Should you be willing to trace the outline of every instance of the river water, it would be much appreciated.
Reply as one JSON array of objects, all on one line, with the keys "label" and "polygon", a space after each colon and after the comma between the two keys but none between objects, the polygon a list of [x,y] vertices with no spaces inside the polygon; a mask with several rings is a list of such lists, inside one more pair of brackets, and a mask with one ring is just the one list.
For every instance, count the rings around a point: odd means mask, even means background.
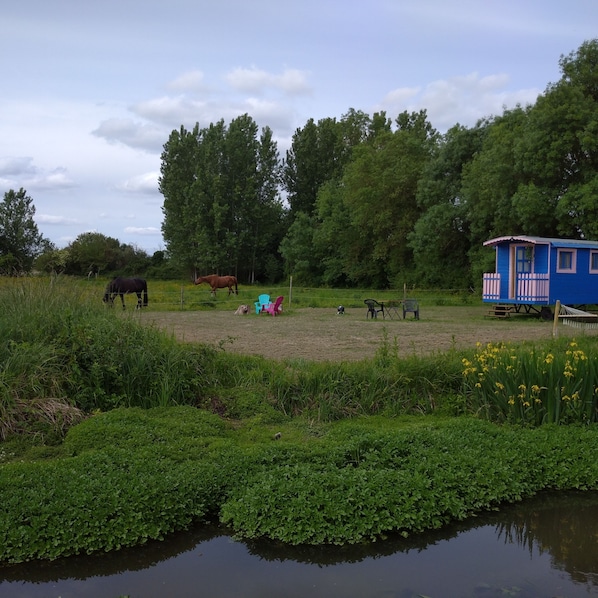
[{"label": "river water", "polygon": [[125,595],[134,598],[194,597],[219,598],[312,598],[406,598],[419,597],[442,598],[492,597],[541,598],[598,596],[598,492],[545,493],[515,505],[428,533],[415,535],[407,539],[396,537],[364,546],[330,547],[290,547],[268,541],[246,543],[236,541],[218,526],[203,526],[142,547],[103,555],[69,558],[47,563],[32,563],[0,568],[0,598],[117,598]]}]

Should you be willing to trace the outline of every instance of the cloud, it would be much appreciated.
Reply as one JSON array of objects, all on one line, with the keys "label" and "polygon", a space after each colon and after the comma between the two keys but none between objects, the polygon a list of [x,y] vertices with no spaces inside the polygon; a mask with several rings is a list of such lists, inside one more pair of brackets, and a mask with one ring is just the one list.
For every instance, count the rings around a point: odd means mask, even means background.
[{"label": "cloud", "polygon": [[[164,96],[137,103],[132,109],[138,115],[150,121],[162,124],[168,127],[169,131],[182,125],[192,127],[196,122],[200,122],[207,118],[212,118],[212,114],[217,114],[217,109],[215,104],[210,110],[208,102],[201,100],[195,100],[184,95],[176,96]],[[162,141],[163,144],[167,139],[168,135]],[[213,118],[214,122],[220,118]],[[213,121],[209,119],[208,123]]]},{"label": "cloud", "polygon": [[31,157],[21,157],[16,156],[0,158],[0,187],[5,188],[20,188],[38,190],[67,189],[77,186],[69,176],[66,169],[61,167],[57,167],[51,170],[47,170],[37,167]]},{"label": "cloud", "polygon": [[[136,104],[134,110],[138,116],[159,124],[162,129],[156,127],[156,131],[161,130],[160,147],[155,143],[155,151],[161,153],[163,146],[172,130],[177,130],[182,126],[191,129],[198,123],[201,129],[222,120],[227,124],[234,119],[246,113],[250,115],[260,127],[267,126],[284,134],[294,130],[296,126],[294,120],[296,116],[295,109],[292,104],[284,103],[274,100],[257,97],[233,98],[226,100],[197,100],[181,95],[174,97],[164,96]],[[126,128],[124,122],[120,125],[123,129],[122,133],[114,126],[110,127],[110,134],[114,136],[118,134],[119,141],[126,144],[128,139],[136,139],[133,129],[136,124],[131,120]],[[102,133],[109,132],[102,127]]]},{"label": "cloud", "polygon": [[42,173],[30,180],[26,182],[27,186],[38,190],[61,189],[71,188],[77,186],[69,177],[65,168],[57,168],[52,171],[47,173]]},{"label": "cloud", "polygon": [[262,100],[254,98],[248,98],[242,106],[242,113],[248,113],[257,123],[261,123],[268,126],[272,129],[276,130],[280,133],[288,132],[293,130],[293,123],[294,113],[291,107],[275,102]]},{"label": "cloud", "polygon": [[123,182],[122,184],[117,186],[117,188],[128,193],[135,194],[150,194],[152,195],[159,194],[158,180],[159,176],[159,172],[149,172],[144,174],[132,177]]},{"label": "cloud", "polygon": [[[229,90],[211,87],[206,83],[203,71],[193,70],[184,73],[165,85],[167,89],[177,93],[173,96],[168,94],[135,103],[128,110],[138,118],[116,117],[103,120],[91,134],[113,144],[120,144],[150,153],[160,154],[171,132],[183,126],[191,130],[197,122],[202,128],[221,120],[227,124],[235,118],[246,113],[256,120],[260,127],[267,126],[284,134],[290,134],[296,127],[296,109],[288,100],[290,96],[299,96],[311,93],[306,72],[296,69],[285,69],[278,75],[253,67],[235,69],[224,77],[238,94],[231,95]],[[264,96],[273,91],[285,95],[276,99]],[[136,186],[139,182],[129,180],[124,187]]]},{"label": "cloud", "polygon": [[128,234],[138,235],[143,236],[148,236],[161,235],[160,229],[155,227],[125,227],[124,232]]},{"label": "cloud", "polygon": [[194,70],[182,74],[166,85],[167,88],[176,92],[194,92],[203,91],[208,89],[204,82],[204,73],[198,70]]},{"label": "cloud", "polygon": [[0,177],[16,177],[35,174],[37,170],[34,165],[32,157],[0,157]]},{"label": "cloud", "polygon": [[62,216],[54,216],[46,214],[36,214],[35,218],[36,224],[61,225],[79,225],[82,223],[78,220],[73,218],[69,218]]},{"label": "cloud", "polygon": [[229,84],[236,90],[245,92],[262,94],[269,89],[274,89],[279,90],[289,95],[302,95],[311,93],[311,88],[308,83],[308,79],[307,72],[296,69],[285,69],[281,75],[272,74],[262,70],[253,67],[251,68],[237,68],[233,70],[225,77]]},{"label": "cloud", "polygon": [[153,124],[140,123],[127,118],[111,118],[100,123],[99,127],[92,132],[93,135],[104,139],[109,143],[121,143],[130,147],[152,153],[160,152],[164,143],[167,139],[167,134],[164,129]]},{"label": "cloud", "polygon": [[522,105],[533,104],[541,92],[535,89],[529,89],[512,91],[508,91],[509,77],[503,73],[481,78],[477,72],[462,76],[458,76],[447,79],[433,81],[424,87],[416,88],[398,88],[390,91],[382,100],[375,110],[384,110],[392,116],[405,111],[411,112],[425,109],[431,123],[440,131],[444,131],[458,123],[464,126],[474,126],[480,119],[502,113],[505,107],[512,108],[518,104]]},{"label": "cloud", "polygon": [[399,108],[409,102],[419,94],[421,90],[418,86],[413,88],[399,88],[391,91],[382,99],[382,105],[387,107],[386,109],[392,111],[400,111]]}]

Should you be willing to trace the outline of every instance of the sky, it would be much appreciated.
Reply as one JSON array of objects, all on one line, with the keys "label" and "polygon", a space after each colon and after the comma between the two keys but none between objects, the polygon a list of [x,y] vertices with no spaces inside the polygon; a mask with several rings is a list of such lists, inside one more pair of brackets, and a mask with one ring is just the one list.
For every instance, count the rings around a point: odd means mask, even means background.
[{"label": "sky", "polygon": [[158,191],[162,148],[173,129],[203,127],[223,119],[226,124],[247,112],[260,127],[271,127],[282,159],[295,131],[311,119],[340,118],[352,108],[371,115],[382,110],[393,120],[403,111],[427,110],[428,120],[440,133],[457,124],[472,128],[480,118],[502,114],[505,108],[533,104],[547,86],[560,80],[559,57],[575,52],[583,42],[598,37],[598,0],[225,0],[13,0],[0,5],[0,199],[9,190],[25,189],[36,210],[34,218],[40,232],[58,247],[64,247],[84,232],[98,232],[150,253],[167,248],[161,234],[163,196]]}]

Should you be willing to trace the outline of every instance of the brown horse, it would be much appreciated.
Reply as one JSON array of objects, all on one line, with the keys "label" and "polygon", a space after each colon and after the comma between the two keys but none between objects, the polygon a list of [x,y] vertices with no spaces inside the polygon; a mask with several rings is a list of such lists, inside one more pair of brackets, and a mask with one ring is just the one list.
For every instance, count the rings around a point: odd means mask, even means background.
[{"label": "brown horse", "polygon": [[204,282],[208,283],[211,287],[211,293],[215,295],[217,288],[228,288],[229,294],[234,293],[238,295],[237,280],[236,276],[219,276],[214,274],[197,278],[195,280],[195,285],[198,285]]}]

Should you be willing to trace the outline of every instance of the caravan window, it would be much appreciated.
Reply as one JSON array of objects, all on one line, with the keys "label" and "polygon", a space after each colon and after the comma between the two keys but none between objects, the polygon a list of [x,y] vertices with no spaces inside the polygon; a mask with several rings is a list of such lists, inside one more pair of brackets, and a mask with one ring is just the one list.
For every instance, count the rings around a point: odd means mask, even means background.
[{"label": "caravan window", "polygon": [[534,247],[530,245],[522,246],[516,246],[516,270],[518,274],[527,273],[531,273],[534,256]]},{"label": "caravan window", "polygon": [[591,251],[590,254],[590,273],[598,273],[598,251]]},{"label": "caravan window", "polygon": [[564,273],[575,273],[576,269],[576,250],[568,249],[558,249],[557,258],[557,272]]}]

